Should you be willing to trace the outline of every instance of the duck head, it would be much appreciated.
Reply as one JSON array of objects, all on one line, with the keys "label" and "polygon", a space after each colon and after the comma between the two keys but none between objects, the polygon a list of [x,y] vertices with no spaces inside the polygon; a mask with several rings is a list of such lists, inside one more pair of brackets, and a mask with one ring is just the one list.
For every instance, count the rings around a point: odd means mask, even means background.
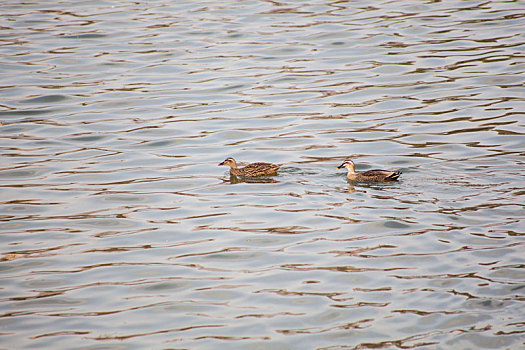
[{"label": "duck head", "polygon": [[218,164],[220,166],[227,165],[231,167],[236,168],[237,166],[236,162],[233,158],[229,157],[222,162]]},{"label": "duck head", "polygon": [[345,168],[350,172],[355,172],[355,165],[352,160],[348,160],[350,159],[346,160],[341,164],[341,165],[337,167],[338,169]]}]

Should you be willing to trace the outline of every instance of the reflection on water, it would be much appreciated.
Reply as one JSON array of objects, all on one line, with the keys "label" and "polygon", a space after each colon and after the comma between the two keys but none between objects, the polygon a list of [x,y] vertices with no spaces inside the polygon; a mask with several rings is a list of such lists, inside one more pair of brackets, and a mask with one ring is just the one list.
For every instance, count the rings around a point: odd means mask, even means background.
[{"label": "reflection on water", "polygon": [[[312,348],[334,349],[403,348],[518,348],[523,345],[523,167],[523,3],[509,1],[411,2],[204,2],[17,2],[9,0],[2,3],[0,138],[3,159],[0,168],[0,270],[3,282],[0,291],[1,339],[5,348]],[[287,164],[274,177],[232,178],[217,163],[231,155],[244,160]],[[359,171],[378,167],[403,171],[399,182],[385,184],[351,183],[337,167],[345,158],[355,159]]]},{"label": "reflection on water", "polygon": [[271,177],[238,177],[234,175],[230,175],[229,178],[223,181],[228,182],[232,184],[245,183],[276,183],[277,181]]}]

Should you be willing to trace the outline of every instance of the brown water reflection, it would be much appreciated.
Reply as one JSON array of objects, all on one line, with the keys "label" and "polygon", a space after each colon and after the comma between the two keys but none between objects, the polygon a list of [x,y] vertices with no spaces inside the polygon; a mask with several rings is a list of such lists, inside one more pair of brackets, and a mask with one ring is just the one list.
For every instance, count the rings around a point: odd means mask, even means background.
[{"label": "brown water reflection", "polygon": [[269,177],[252,177],[254,178],[246,177],[238,177],[233,175],[229,175],[231,176],[226,180],[227,179],[223,180],[232,184],[247,183],[274,183],[279,182],[274,179],[275,178]]},{"label": "brown water reflection", "polygon": [[[158,348],[364,349],[375,348],[470,349],[523,347],[523,154],[523,3],[510,1],[398,2],[188,2],[17,2],[9,0],[2,2],[0,141],[2,160],[0,164],[0,337],[3,348],[131,349]],[[347,158],[356,159],[359,171],[376,167],[402,170],[400,182],[387,184],[350,183],[335,167]],[[249,161],[285,163],[276,176],[252,179],[231,178],[217,163],[228,156]]]}]

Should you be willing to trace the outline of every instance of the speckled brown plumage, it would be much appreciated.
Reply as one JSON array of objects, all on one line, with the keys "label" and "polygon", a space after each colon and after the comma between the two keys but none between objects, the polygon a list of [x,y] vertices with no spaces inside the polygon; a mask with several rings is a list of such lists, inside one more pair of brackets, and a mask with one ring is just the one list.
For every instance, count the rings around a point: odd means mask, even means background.
[{"label": "speckled brown plumage", "polygon": [[230,174],[235,176],[248,177],[253,177],[270,175],[274,175],[277,171],[283,164],[278,164],[266,163],[262,162],[252,163],[244,167],[238,168],[235,160],[230,157],[225,160],[219,164],[219,166],[224,165],[230,166]]},{"label": "speckled brown plumage", "polygon": [[363,182],[385,182],[398,180],[399,176],[401,175],[401,171],[393,171],[378,169],[370,170],[362,172],[355,172],[355,166],[352,160],[346,160],[337,168],[346,168],[348,171],[347,178],[352,181]]}]

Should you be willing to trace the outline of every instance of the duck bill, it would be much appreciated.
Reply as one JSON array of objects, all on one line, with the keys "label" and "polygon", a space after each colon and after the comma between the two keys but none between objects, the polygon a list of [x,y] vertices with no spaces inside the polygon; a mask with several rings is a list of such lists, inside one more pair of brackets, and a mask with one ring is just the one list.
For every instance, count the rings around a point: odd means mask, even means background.
[{"label": "duck bill", "polygon": [[220,166],[225,165],[224,161],[220,163],[217,165]]},{"label": "duck bill", "polygon": [[339,166],[335,168],[340,169],[344,167],[344,164],[339,165],[341,166]]}]

